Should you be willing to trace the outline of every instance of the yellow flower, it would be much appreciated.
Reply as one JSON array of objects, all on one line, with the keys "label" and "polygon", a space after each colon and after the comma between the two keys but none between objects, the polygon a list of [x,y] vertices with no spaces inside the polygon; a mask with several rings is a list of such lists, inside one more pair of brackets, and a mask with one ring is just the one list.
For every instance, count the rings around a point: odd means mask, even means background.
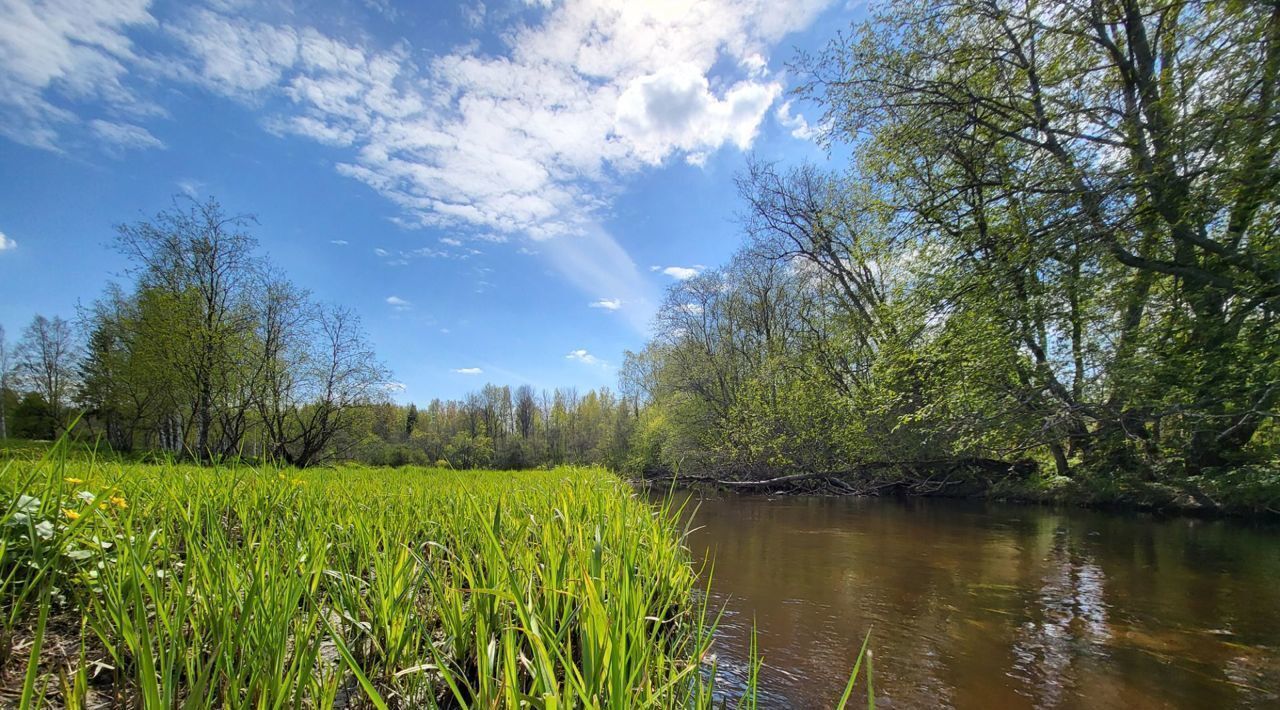
[{"label": "yellow flower", "polygon": [[81,517],[79,513],[75,511],[67,509],[62,509],[62,511],[69,520],[74,521]]},{"label": "yellow flower", "polygon": [[128,508],[128,504],[125,498],[121,496],[113,496],[109,498],[110,502],[119,508],[124,509]]},{"label": "yellow flower", "polygon": [[292,482],[295,485],[302,485],[306,482],[302,479],[293,479]]},{"label": "yellow flower", "polygon": [[76,478],[72,477],[63,478],[65,482],[72,485],[78,485],[84,483],[83,479]]},{"label": "yellow flower", "polygon": [[105,502],[103,502],[98,504],[98,508],[101,510],[105,510],[108,508],[108,504]]}]

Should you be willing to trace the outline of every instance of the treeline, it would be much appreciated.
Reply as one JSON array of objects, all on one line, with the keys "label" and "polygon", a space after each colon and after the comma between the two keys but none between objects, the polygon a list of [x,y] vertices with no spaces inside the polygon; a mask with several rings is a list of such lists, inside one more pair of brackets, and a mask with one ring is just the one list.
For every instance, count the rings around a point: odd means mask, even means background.
[{"label": "treeline", "polygon": [[290,283],[257,249],[257,242],[247,231],[251,219],[225,215],[216,201],[177,206],[150,219],[117,227],[115,247],[129,259],[128,285],[112,284],[99,300],[81,309],[76,323],[37,315],[9,354],[0,330],[0,435],[52,439],[74,426],[75,437],[100,439],[117,452],[152,451],[202,460],[250,455],[305,466],[340,456],[359,445],[357,424],[372,405],[387,400],[387,373],[367,342],[355,313],[343,307],[316,303],[307,292]]},{"label": "treeline", "polygon": [[581,394],[572,388],[548,391],[490,385],[459,400],[433,400],[423,408],[390,402],[390,374],[377,359],[352,310],[316,302],[258,253],[249,218],[228,216],[215,201],[177,205],[152,219],[116,227],[115,247],[129,259],[128,284],[113,284],[72,321],[36,315],[11,349],[0,327],[0,438],[52,439],[65,433],[124,454],[160,454],[208,461],[233,457],[280,462],[301,467],[342,459],[381,465],[437,465],[458,468],[527,468],[565,464],[627,465],[628,442],[638,416],[636,400],[617,396],[606,388]]},{"label": "treeline", "polygon": [[565,464],[606,465],[618,470],[628,467],[629,444],[638,416],[636,402],[604,388],[580,394],[573,388],[536,392],[529,386],[512,387],[490,385],[459,400],[432,400],[427,406],[383,404],[373,407],[364,444],[352,453],[352,458],[375,465],[437,465],[456,468],[521,469]]},{"label": "treeline", "polygon": [[748,241],[731,263],[675,286],[660,311],[656,336],[641,353],[629,353],[622,377],[646,402],[634,444],[639,468],[751,480],[808,471],[848,471],[892,461],[920,470],[942,461],[1028,461],[1067,477],[1082,471],[1147,477],[1208,473],[1277,459],[1280,390],[1280,103],[1280,10],[1265,3],[1071,1],[1051,3],[927,1],[892,4],[817,55],[799,57],[800,94],[822,107],[822,139],[853,153],[846,170],[753,164],[740,180]]}]

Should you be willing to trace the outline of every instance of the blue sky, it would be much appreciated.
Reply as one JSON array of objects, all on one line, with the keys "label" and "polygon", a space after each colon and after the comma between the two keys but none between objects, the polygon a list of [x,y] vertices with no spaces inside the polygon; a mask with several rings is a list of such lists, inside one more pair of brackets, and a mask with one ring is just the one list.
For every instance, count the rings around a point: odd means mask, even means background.
[{"label": "blue sky", "polygon": [[110,248],[113,224],[140,219],[168,206],[175,195],[216,196],[229,212],[254,214],[261,248],[296,282],[322,299],[355,307],[408,402],[458,396],[489,381],[541,387],[614,385],[624,350],[641,348],[664,289],[676,280],[724,261],[741,242],[734,178],[749,154],[784,162],[826,159],[811,137],[816,110],[792,99],[786,65],[799,49],[816,50],[861,13],[855,6],[823,0],[717,0],[681,1],[493,0],[461,3],[352,0],[344,2],[150,2],[146,0],[0,2],[0,320],[13,340],[34,313],[71,317],[122,272],[123,262]]}]

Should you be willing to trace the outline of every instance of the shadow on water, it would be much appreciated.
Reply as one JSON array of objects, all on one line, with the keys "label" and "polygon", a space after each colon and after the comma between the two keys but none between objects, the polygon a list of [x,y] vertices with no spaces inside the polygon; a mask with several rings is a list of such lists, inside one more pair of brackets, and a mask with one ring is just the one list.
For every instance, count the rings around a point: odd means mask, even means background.
[{"label": "shadow on water", "polygon": [[711,593],[725,610],[716,644],[722,683],[732,687],[746,681],[747,651],[754,622],[764,658],[762,707],[829,708],[841,692],[864,634],[873,627],[878,707],[1084,708],[1247,707],[1280,705],[1280,526],[1188,519],[1159,520],[1150,516],[939,500],[725,497],[690,501],[692,552],[715,559]]}]

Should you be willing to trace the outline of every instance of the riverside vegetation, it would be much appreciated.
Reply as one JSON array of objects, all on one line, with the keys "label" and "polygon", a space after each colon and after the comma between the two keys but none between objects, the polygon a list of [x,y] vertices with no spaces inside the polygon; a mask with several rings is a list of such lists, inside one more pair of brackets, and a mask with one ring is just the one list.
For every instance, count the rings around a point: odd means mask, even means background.
[{"label": "riverside vegetation", "polygon": [[1261,2],[927,0],[876,5],[870,20],[835,38],[822,53],[796,57],[797,93],[823,111],[812,131],[832,155],[824,166],[751,162],[740,176],[744,245],[728,263],[677,283],[658,310],[650,343],[626,357],[617,390],[537,392],[493,386],[459,401],[393,406],[385,388],[389,379],[349,309],[315,303],[257,252],[247,219],[226,216],[215,201],[175,208],[118,229],[116,245],[131,262],[130,283],[112,287],[72,322],[37,317],[21,336],[12,367],[0,365],[0,430],[31,438],[53,438],[82,410],[78,438],[104,438],[116,451],[155,450],[207,460],[242,454],[305,466],[334,460],[505,468],[597,463],[649,477],[679,477],[755,489],[995,496],[1259,513],[1280,511],[1280,100],[1280,9]]},{"label": "riverside vegetation", "polygon": [[[619,479],[596,467],[514,472],[349,467],[307,470],[177,464],[125,464],[62,448],[52,454],[21,448],[5,452],[0,477],[0,701],[25,707],[385,707],[685,708],[733,705],[715,690],[714,658],[707,653],[716,612],[705,608],[673,508],[640,499]],[[734,705],[754,708],[754,684]]]}]

